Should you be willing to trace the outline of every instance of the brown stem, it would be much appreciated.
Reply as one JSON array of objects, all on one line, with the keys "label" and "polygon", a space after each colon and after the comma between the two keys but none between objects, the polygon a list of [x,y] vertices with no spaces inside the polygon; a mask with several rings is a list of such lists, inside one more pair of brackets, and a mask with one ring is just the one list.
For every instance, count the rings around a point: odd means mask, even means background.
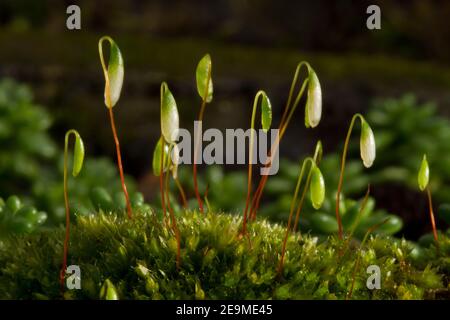
[{"label": "brown stem", "polygon": [[188,207],[187,200],[184,190],[178,178],[176,178],[174,179],[180,194],[182,199],[183,207],[186,209]]},{"label": "brown stem", "polygon": [[132,217],[132,210],[130,201],[124,177],[122,161],[119,140],[117,134],[114,118],[112,107],[108,107],[109,111],[110,121],[113,135],[116,148],[117,159],[117,163],[119,171],[122,187],[126,200],[127,214],[129,219],[133,218]]},{"label": "brown stem", "polygon": [[303,205],[306,194],[310,184],[311,178],[311,170],[308,175],[306,183],[302,193],[296,213],[295,219],[294,226],[292,230],[293,231],[295,232],[297,229],[300,215]]},{"label": "brown stem", "polygon": [[431,224],[432,226],[434,239],[436,243],[436,245],[439,249],[439,244],[438,235],[436,227],[433,209],[431,193],[429,188],[427,188],[428,203],[429,207],[429,212]]},{"label": "brown stem", "polygon": [[357,226],[358,226],[360,221],[362,217],[362,213],[366,207],[369,198],[370,192],[370,185],[369,183],[367,190],[360,207],[358,213],[356,220],[353,224],[350,233],[347,238],[342,248],[339,253],[338,258],[343,257],[347,251],[351,240],[353,236]]},{"label": "brown stem", "polygon": [[[61,292],[64,293],[64,284],[65,274],[67,266],[67,262],[69,242],[70,236],[70,211],[68,197],[67,174],[67,159],[68,155],[66,150],[64,156],[64,174],[63,178],[64,192],[64,200],[65,204],[66,222],[65,237],[64,244],[63,263],[60,272],[60,280]],[[67,140],[66,142],[66,149],[67,149]]]},{"label": "brown stem", "polygon": [[304,169],[304,165],[303,163],[301,171],[300,176],[297,182],[294,194],[294,196],[291,203],[289,215],[288,222],[286,229],[285,237],[284,238],[282,247],[280,260],[277,272],[280,276],[283,268],[285,254],[286,250],[287,241],[291,227],[291,224],[294,210],[296,201],[298,196],[298,192],[300,187]]},{"label": "brown stem", "polygon": [[361,243],[360,249],[358,253],[357,259],[355,263],[355,265],[352,276],[352,282],[351,287],[347,296],[346,295],[346,300],[351,299],[353,291],[356,278],[356,273],[359,267],[360,259],[361,256],[360,253],[361,250],[367,240],[368,236],[378,228],[382,225],[386,223],[391,218],[387,218],[381,222],[374,225],[370,227],[369,228],[365,234],[365,235]]},{"label": "brown stem", "polygon": [[346,159],[348,148],[352,130],[356,119],[362,116],[359,114],[355,114],[352,119],[348,130],[344,146],[344,148],[341,160],[341,164],[339,180],[336,197],[336,209],[335,207],[336,218],[338,225],[338,235],[340,240],[344,239],[343,238],[343,229],[340,214],[340,196],[342,189],[344,174]]},{"label": "brown stem", "polygon": [[180,234],[177,225],[175,217],[174,212],[170,204],[169,193],[169,179],[170,175],[168,174],[166,175],[165,188],[165,195],[167,202],[167,206],[170,216],[172,229],[174,231],[177,244],[177,254],[176,259],[177,269],[181,268],[180,267],[181,259],[181,247]]},{"label": "brown stem", "polygon": [[[197,173],[197,158],[198,148],[201,141],[200,136],[198,136],[195,143],[194,154],[193,173],[194,185],[194,189],[195,193],[199,206],[200,211],[202,214],[204,213],[203,204],[198,188]],[[202,102],[201,106],[198,120],[201,126],[202,124],[203,118],[206,105],[206,101],[208,96],[209,89],[209,85],[211,78],[211,68],[209,68],[208,71],[207,79],[207,83],[205,87],[205,92],[202,98]]]},{"label": "brown stem", "polygon": [[[293,86],[291,86],[290,94],[281,120],[279,125],[278,132],[276,139],[268,155],[269,159],[268,163],[271,165],[273,160],[273,157],[277,151],[280,143],[283,137],[291,119],[299,103],[307,84],[307,80],[305,80],[302,85],[302,86],[292,107],[290,109],[290,105],[292,98]],[[255,220],[264,188],[268,179],[268,175],[264,175],[261,179],[257,190],[259,191],[254,195],[254,199],[250,212],[251,220]],[[294,80],[297,76],[297,72],[294,78]]]},{"label": "brown stem", "polygon": [[[199,206],[200,213],[203,214],[204,212],[203,206],[203,202],[200,195],[198,188],[197,171],[197,155],[199,144],[199,138],[197,138],[195,143],[194,154],[193,173],[194,187],[195,195],[197,199]],[[204,102],[202,105],[202,109],[204,104]],[[199,119],[201,119],[200,116]]]},{"label": "brown stem", "polygon": [[164,221],[167,221],[167,211],[165,202],[164,189],[164,154],[165,142],[163,138],[161,136],[161,148],[160,167],[160,172],[159,179],[160,187],[161,199],[161,203],[163,211],[163,217]]}]

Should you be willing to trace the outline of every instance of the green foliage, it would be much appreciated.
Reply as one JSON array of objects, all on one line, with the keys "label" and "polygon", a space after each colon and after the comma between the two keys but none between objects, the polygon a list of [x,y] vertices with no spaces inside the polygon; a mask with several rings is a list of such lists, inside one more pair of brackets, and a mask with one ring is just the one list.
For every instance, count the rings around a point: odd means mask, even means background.
[{"label": "green foliage", "polygon": [[[20,194],[24,202],[34,206],[48,213],[47,225],[59,224],[64,221],[63,187],[62,181],[64,164],[63,149],[58,147],[47,132],[52,122],[51,116],[43,109],[32,102],[32,95],[27,86],[17,84],[11,80],[1,80],[0,86],[0,196],[6,196],[14,194]],[[107,192],[115,196],[121,188],[116,169],[113,163],[105,158],[91,158],[87,157],[84,161],[83,168],[76,181],[68,180],[71,207],[75,208],[75,213],[87,215],[97,209],[91,202],[90,192],[96,187],[104,187]],[[131,198],[136,189],[134,182],[131,178],[127,177],[127,185]]]},{"label": "green foliage", "polygon": [[47,132],[52,122],[50,115],[44,109],[32,103],[32,95],[27,86],[17,84],[10,79],[0,81],[0,192],[2,196],[22,192],[23,187],[31,185],[37,180],[41,178],[42,168],[54,159],[57,153],[57,148],[55,143],[51,139]]},{"label": "green foliage", "polygon": [[40,211],[33,207],[25,204],[16,196],[11,196],[4,201],[1,197],[0,199],[0,239],[4,238],[12,234],[29,233],[34,231],[46,221],[48,215],[44,212]]},{"label": "green foliage", "polygon": [[417,189],[417,173],[424,154],[426,155],[433,172],[429,185],[435,197],[438,202],[450,202],[450,146],[448,142],[450,138],[450,122],[437,114],[436,107],[430,103],[418,103],[414,95],[406,95],[399,99],[377,100],[368,114],[367,119],[371,124],[375,134],[378,157],[370,172],[370,180],[375,183],[392,182],[404,183],[413,189]]},{"label": "green foliage", "polygon": [[[175,258],[177,246],[173,233],[160,224],[152,212],[137,210],[133,219],[125,219],[122,214],[99,214],[81,218],[72,230],[69,263],[78,264],[82,271],[82,290],[65,291],[64,299],[271,299],[346,299],[356,274],[352,299],[410,299],[433,298],[436,292],[447,291],[434,263],[440,260],[431,246],[425,253],[434,259],[422,266],[423,254],[416,263],[411,245],[407,242],[378,236],[370,238],[363,247],[353,242],[346,251],[342,242],[330,237],[324,242],[317,242],[316,238],[306,235],[293,234],[288,238],[286,257],[282,277],[277,277],[276,268],[285,231],[283,227],[260,220],[249,225],[250,240],[238,237],[241,222],[239,217],[225,214],[211,214],[201,215],[195,212],[184,212],[178,221],[181,237],[181,269],[176,269]],[[45,232],[24,237],[12,237],[0,250],[0,299],[26,299],[61,298],[57,279],[63,238],[63,229],[54,232]],[[382,271],[383,286],[381,290],[369,290],[366,286],[367,275],[366,268],[370,265],[378,265]],[[355,262],[359,255],[360,268],[355,268]]]},{"label": "green foliage", "polygon": [[[112,212],[119,210],[126,210],[126,200],[124,195],[121,190],[117,190],[114,194],[110,194],[105,188],[101,187],[94,187],[90,192],[89,198],[91,204],[95,211]],[[144,198],[142,194],[138,192],[134,192],[130,197],[131,205],[134,208],[140,210],[150,210],[149,205],[144,202]],[[91,214],[89,213],[93,211],[87,212],[85,210],[77,210],[76,214],[85,216]]]}]

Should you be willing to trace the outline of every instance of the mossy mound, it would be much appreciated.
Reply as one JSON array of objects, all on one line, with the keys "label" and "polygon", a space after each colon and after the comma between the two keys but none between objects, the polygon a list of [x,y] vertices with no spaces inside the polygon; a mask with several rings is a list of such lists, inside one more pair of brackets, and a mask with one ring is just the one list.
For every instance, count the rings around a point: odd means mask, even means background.
[{"label": "mossy mound", "polygon": [[[446,291],[445,276],[438,273],[439,268],[428,263],[418,262],[411,245],[405,241],[377,236],[371,237],[362,248],[359,243],[351,243],[343,255],[342,243],[333,237],[324,242],[318,243],[317,238],[307,235],[294,234],[289,237],[282,277],[276,275],[285,228],[262,220],[249,224],[249,237],[238,237],[241,224],[240,218],[226,214],[208,214],[204,216],[195,212],[185,212],[178,220],[181,237],[181,267],[177,270],[176,263],[177,244],[173,233],[164,226],[153,212],[136,212],[132,220],[125,219],[125,214],[99,214],[88,217],[80,217],[72,228],[68,263],[81,266],[81,290],[66,290],[63,297],[67,299],[95,299],[116,297],[120,299],[346,299],[353,285],[351,299],[411,299],[434,298],[438,292]],[[8,239],[0,248],[0,299],[61,299],[58,277],[62,257],[64,233],[62,229]],[[369,275],[365,269],[371,265],[378,265],[381,270],[381,289],[369,290],[365,284]],[[433,249],[428,249],[427,257],[435,255]]]}]

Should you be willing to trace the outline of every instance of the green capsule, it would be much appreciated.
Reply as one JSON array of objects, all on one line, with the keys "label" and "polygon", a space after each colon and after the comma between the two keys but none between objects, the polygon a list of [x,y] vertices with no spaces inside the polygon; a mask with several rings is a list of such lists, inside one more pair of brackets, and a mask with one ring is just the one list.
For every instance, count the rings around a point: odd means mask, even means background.
[{"label": "green capsule", "polygon": [[305,125],[308,129],[310,127],[312,128],[316,127],[319,123],[321,119],[322,109],[322,95],[320,83],[316,73],[310,67],[308,81],[308,93],[307,100],[305,108]]},{"label": "green capsule", "polygon": [[361,124],[360,149],[360,155],[364,165],[367,168],[371,167],[376,157],[376,147],[375,138],[372,130],[368,123],[365,120],[361,119]]},{"label": "green capsule", "polygon": [[[153,173],[155,176],[159,176],[161,172],[161,161],[163,164],[163,172],[166,172],[169,166],[169,148],[168,144],[164,142],[164,138],[162,136],[158,141],[157,145],[155,147],[153,154],[153,158],[152,163]],[[162,162],[161,159],[161,155],[163,142],[164,144],[164,153],[162,157]]]},{"label": "green capsule", "polygon": [[[212,102],[213,94],[213,86],[211,72],[212,74],[212,66],[210,54],[206,54],[199,62],[196,71],[196,77],[197,89],[198,93],[203,100],[208,103]],[[209,77],[209,82],[208,80]]]},{"label": "green capsule", "polygon": [[266,93],[263,93],[262,97],[261,106],[261,118],[262,128],[264,132],[267,132],[270,128],[272,121],[272,108],[271,103]]},{"label": "green capsule", "polygon": [[166,142],[170,144],[176,142],[179,128],[179,116],[177,106],[175,99],[172,94],[165,82],[163,82],[161,86],[161,131],[164,138]]},{"label": "green capsule", "polygon": [[427,160],[426,155],[424,155],[422,161],[419,171],[418,176],[418,181],[419,189],[423,192],[426,188],[428,184],[429,180],[429,168]]},{"label": "green capsule", "polygon": [[310,196],[312,204],[315,209],[319,209],[322,205],[325,197],[325,184],[323,176],[320,170],[317,166],[314,166],[312,170],[310,189]]},{"label": "green capsule", "polygon": [[[103,36],[98,43],[99,54],[101,63],[105,78],[105,90],[104,94],[105,104],[107,108],[113,108],[118,101],[120,97],[124,76],[124,63],[122,55],[120,50],[118,46],[112,38],[108,36]],[[109,60],[107,64],[104,59],[103,50],[103,41],[108,41],[110,45]]]}]

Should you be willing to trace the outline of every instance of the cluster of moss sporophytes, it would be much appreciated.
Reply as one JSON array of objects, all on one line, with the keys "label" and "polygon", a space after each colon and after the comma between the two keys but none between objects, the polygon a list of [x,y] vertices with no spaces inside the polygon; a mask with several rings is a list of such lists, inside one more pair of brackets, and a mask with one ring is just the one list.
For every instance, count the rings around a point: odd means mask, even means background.
[{"label": "cluster of moss sporophytes", "polygon": [[[177,140],[179,117],[176,100],[167,83],[163,82],[160,88],[161,135],[153,151],[152,172],[159,177],[162,216],[138,199],[137,206],[128,193],[123,171],[121,151],[112,109],[119,100],[124,78],[124,61],[118,45],[112,38],[105,36],[98,43],[101,64],[105,78],[104,101],[107,107],[116,150],[118,168],[124,200],[124,209],[115,208],[108,196],[97,189],[94,198],[102,212],[96,215],[79,216],[76,224],[71,224],[70,190],[68,186],[69,140],[71,135],[75,138],[72,175],[76,177],[82,170],[85,153],[83,140],[76,130],[69,130],[65,137],[63,182],[66,224],[64,233],[60,230],[46,231],[23,237],[10,237],[0,248],[0,298],[73,298],[136,299],[187,298],[204,299],[255,298],[300,299],[304,298],[333,299],[396,299],[435,298],[448,287],[450,241],[445,234],[438,237],[430,191],[427,187],[429,174],[428,164],[424,155],[418,179],[420,189],[427,191],[431,223],[435,242],[425,249],[407,241],[371,234],[389,224],[390,217],[368,224],[360,243],[354,237],[370,203],[370,185],[362,202],[355,203],[350,223],[347,213],[342,217],[342,197],[347,154],[352,131],[358,119],[361,125],[360,156],[365,167],[372,167],[376,156],[375,136],[367,120],[360,114],[355,114],[351,120],[340,162],[339,180],[335,197],[336,230],[332,229],[325,241],[298,231],[307,194],[313,208],[319,211],[326,201],[326,180],[321,169],[322,143],[318,141],[313,155],[301,162],[285,228],[257,218],[261,200],[269,175],[262,175],[254,191],[252,160],[256,112],[260,105],[262,130],[267,131],[272,127],[272,105],[265,91],[259,89],[254,98],[250,125],[251,129],[245,203],[241,217],[226,215],[212,210],[208,200],[208,188],[201,194],[197,177],[196,159],[200,141],[194,141],[193,182],[197,208],[188,211],[188,199],[178,175]],[[266,168],[270,166],[298,105],[305,99],[304,123],[306,128],[317,128],[322,116],[322,89],[316,72],[306,61],[297,65],[278,129],[278,134],[268,154]],[[213,102],[212,58],[207,54],[198,63],[196,71],[197,90],[202,100],[198,120],[203,122],[206,104]],[[35,224],[42,224],[46,217],[33,208],[21,208],[14,199],[8,199],[5,206],[0,201],[0,218],[9,210],[9,221],[19,227],[20,215],[31,215]],[[82,290],[65,290],[68,261],[80,266],[83,273]],[[366,287],[367,272],[363,266],[378,265],[383,272],[383,290],[371,290]],[[175,183],[184,209],[176,211],[177,200],[170,196],[170,181]],[[106,40],[109,44],[109,61],[105,62],[102,46]],[[60,287],[56,281],[59,269]],[[301,78],[303,69],[307,73]]]}]

